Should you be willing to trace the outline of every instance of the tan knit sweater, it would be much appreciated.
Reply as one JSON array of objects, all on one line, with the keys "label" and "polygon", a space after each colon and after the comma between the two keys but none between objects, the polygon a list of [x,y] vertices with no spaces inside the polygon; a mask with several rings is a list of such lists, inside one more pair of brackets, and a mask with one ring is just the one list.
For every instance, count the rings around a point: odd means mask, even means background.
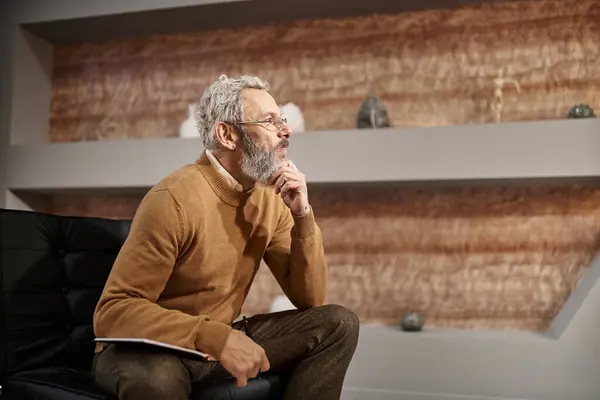
[{"label": "tan knit sweater", "polygon": [[195,164],[185,166],[163,179],[143,199],[133,220],[130,232],[116,260],[95,311],[93,323],[96,337],[125,337],[146,338],[200,351],[219,358],[233,322],[238,316],[262,257],[287,295],[299,309],[321,305],[325,301],[326,269],[321,233],[312,213],[296,218],[271,188],[257,187],[246,192],[232,189],[204,153]]}]

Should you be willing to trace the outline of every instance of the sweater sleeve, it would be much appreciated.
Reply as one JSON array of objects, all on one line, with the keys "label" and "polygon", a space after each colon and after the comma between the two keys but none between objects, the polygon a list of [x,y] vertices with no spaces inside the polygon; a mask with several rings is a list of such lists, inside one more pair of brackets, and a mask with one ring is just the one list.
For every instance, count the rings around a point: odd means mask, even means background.
[{"label": "sweater sleeve", "polygon": [[283,208],[276,231],[265,252],[264,260],[286,295],[295,306],[300,309],[314,307],[321,305],[325,302],[326,292],[327,267],[325,258],[321,232],[317,224],[312,209],[308,215],[299,217],[293,216],[288,207]]},{"label": "sweater sleeve", "polygon": [[132,222],[131,230],[117,257],[95,310],[93,323],[96,337],[127,338],[144,338],[204,352],[218,359],[231,329],[229,325],[214,321],[207,315],[193,316],[176,310],[163,308],[156,303],[172,272],[176,261],[184,250],[184,244],[187,234],[183,210],[167,190],[159,190],[148,194],[141,203]]}]

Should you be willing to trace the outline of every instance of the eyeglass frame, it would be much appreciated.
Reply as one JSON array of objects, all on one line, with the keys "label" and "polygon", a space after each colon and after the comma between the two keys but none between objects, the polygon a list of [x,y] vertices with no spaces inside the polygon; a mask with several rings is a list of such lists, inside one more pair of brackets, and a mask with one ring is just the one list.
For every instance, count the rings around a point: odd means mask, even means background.
[{"label": "eyeglass frame", "polygon": [[[278,117],[273,119],[273,118],[265,120],[259,121],[249,121],[235,122],[231,122],[232,125],[255,125],[268,124],[274,127],[276,131],[277,130],[281,130],[284,129],[284,125],[287,126],[287,117]],[[276,124],[275,120],[281,120],[281,122]],[[267,127],[264,127],[268,130],[273,132],[275,132]]]}]

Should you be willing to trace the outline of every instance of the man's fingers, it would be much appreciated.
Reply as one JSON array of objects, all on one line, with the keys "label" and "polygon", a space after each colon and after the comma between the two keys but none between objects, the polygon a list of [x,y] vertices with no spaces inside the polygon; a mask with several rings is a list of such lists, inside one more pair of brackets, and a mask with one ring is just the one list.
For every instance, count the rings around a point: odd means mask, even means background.
[{"label": "man's fingers", "polygon": [[283,163],[282,163],[272,177],[270,182],[268,182],[272,185],[274,185],[277,180],[281,175],[282,174],[288,172],[293,174],[294,175],[298,175],[299,171],[291,161],[287,161]]},{"label": "man's fingers", "polygon": [[256,378],[256,377],[258,374],[259,370],[259,366],[257,366],[248,371],[247,376],[247,378]]},{"label": "man's fingers", "polygon": [[293,182],[298,180],[297,176],[288,172],[285,173],[279,176],[274,185],[277,194],[278,193],[279,193],[287,182]]},{"label": "man's fingers", "polygon": [[272,184],[275,188],[277,194],[286,179],[285,174],[285,172],[283,172],[278,175],[278,176],[273,182]]},{"label": "man's fingers", "polygon": [[274,185],[275,183],[279,178],[285,171],[285,169],[283,168],[279,168],[273,175],[269,183],[270,185]]},{"label": "man's fingers", "polygon": [[291,168],[295,170],[298,170],[294,163],[290,160],[287,160],[281,164],[283,165],[281,166]]},{"label": "man's fingers", "polygon": [[289,181],[284,184],[280,191],[282,195],[285,195],[288,191],[292,191],[297,189],[300,187],[300,183],[296,181]]},{"label": "man's fingers", "polygon": [[299,180],[301,180],[305,178],[304,174],[301,173],[295,166],[291,161],[290,163],[292,164],[289,166],[284,166],[283,169],[285,173],[289,173],[292,176]]},{"label": "man's fingers", "polygon": [[239,387],[243,387],[247,385],[247,377],[243,374],[241,374],[236,377],[237,386]]},{"label": "man's fingers", "polygon": [[256,353],[255,354],[252,367],[248,372],[248,377],[253,378],[257,376],[260,371],[261,363],[261,357],[260,350],[257,349]]},{"label": "man's fingers", "polygon": [[262,358],[261,366],[260,370],[261,372],[265,372],[269,370],[270,368],[270,364],[266,355],[265,353]]}]

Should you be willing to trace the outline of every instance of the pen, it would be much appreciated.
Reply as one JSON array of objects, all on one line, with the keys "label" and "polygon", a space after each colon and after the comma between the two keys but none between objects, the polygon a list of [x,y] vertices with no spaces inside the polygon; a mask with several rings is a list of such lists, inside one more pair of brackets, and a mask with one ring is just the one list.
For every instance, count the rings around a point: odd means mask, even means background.
[{"label": "pen", "polygon": [[248,322],[247,318],[244,315],[243,320],[244,329],[247,335],[251,340],[252,338]]},{"label": "pen", "polygon": [[[252,340],[253,340],[252,338],[250,329],[247,318],[244,315],[243,320],[243,325],[247,336]],[[257,377],[257,378],[261,376],[261,374],[259,370]]]}]

